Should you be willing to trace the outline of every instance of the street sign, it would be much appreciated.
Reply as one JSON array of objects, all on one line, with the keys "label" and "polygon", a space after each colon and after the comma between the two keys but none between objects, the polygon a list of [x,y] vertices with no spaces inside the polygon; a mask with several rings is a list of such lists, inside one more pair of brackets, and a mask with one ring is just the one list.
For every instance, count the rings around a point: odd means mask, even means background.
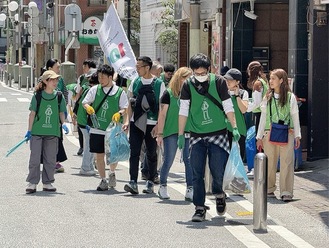
[{"label": "street sign", "polygon": [[81,30],[81,26],[82,20],[81,11],[80,7],[76,4],[70,4],[66,6],[64,11],[65,13],[65,30],[68,31],[74,31],[76,32]]}]

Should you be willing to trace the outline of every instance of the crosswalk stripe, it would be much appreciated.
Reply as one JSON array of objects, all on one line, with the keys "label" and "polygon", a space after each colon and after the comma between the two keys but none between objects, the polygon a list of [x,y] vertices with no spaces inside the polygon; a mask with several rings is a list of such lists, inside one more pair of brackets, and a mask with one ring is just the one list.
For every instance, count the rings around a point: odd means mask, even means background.
[{"label": "crosswalk stripe", "polygon": [[20,102],[29,102],[32,101],[28,98],[18,98],[16,99]]},{"label": "crosswalk stripe", "polygon": [[7,102],[7,99],[5,98],[0,98],[0,102]]}]

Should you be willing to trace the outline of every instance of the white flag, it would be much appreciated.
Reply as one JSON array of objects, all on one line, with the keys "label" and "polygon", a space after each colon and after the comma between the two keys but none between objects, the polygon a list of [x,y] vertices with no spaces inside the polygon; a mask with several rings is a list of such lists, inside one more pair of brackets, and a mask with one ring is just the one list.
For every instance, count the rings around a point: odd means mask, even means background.
[{"label": "white flag", "polygon": [[99,42],[106,57],[108,61],[118,74],[123,77],[132,80],[138,76],[136,69],[136,58],[125,33],[123,27],[113,3],[111,4],[106,14],[105,15],[99,30],[98,35]]}]

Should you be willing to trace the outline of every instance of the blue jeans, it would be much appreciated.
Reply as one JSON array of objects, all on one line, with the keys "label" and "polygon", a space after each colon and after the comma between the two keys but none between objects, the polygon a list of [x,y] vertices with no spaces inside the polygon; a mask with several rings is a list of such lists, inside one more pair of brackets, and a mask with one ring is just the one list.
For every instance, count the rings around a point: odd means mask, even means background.
[{"label": "blue jeans", "polygon": [[89,171],[94,171],[93,161],[94,159],[94,154],[90,152],[90,148],[89,144],[90,140],[90,135],[86,128],[81,128],[79,127],[83,135],[83,155],[81,169],[86,172]]},{"label": "blue jeans", "polygon": [[[163,139],[164,149],[163,164],[161,168],[160,175],[160,184],[163,185],[167,185],[167,180],[169,172],[175,158],[176,153],[177,149],[177,144],[178,136],[177,134],[173,134]],[[185,166],[185,175],[187,187],[192,186],[193,182],[192,183],[193,174],[189,159],[189,140],[187,137],[185,140],[185,146],[182,152],[183,152],[183,159]]]},{"label": "blue jeans", "polygon": [[209,162],[209,167],[211,174],[213,178],[212,185],[212,191],[214,195],[220,194],[224,193],[222,187],[224,173],[229,154],[223,149],[217,145],[210,143],[202,139],[195,144],[191,148],[190,162],[193,170],[193,202],[195,206],[204,206],[206,193],[205,190],[205,180],[204,182],[205,173],[206,159],[208,154]]}]

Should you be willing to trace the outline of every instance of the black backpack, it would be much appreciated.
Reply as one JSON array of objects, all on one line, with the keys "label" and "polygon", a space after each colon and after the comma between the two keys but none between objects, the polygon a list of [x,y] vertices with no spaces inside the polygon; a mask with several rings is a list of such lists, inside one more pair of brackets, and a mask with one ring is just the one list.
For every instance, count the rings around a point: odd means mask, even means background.
[{"label": "black backpack", "polygon": [[[35,93],[37,105],[36,108],[36,116],[39,121],[38,110],[39,112],[39,110],[42,97],[42,93],[43,92],[39,91]],[[57,92],[58,108],[60,111],[60,104],[62,100],[62,92],[58,91]]]}]

